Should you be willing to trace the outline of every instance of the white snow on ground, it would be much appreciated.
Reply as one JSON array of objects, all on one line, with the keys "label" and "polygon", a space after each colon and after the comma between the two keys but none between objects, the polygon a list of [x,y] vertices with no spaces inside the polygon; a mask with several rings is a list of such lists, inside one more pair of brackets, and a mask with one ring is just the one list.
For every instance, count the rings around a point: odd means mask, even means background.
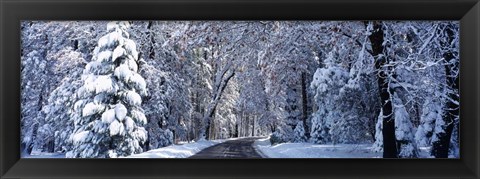
[{"label": "white snow on ground", "polygon": [[[254,142],[253,146],[263,157],[274,158],[379,158],[383,157],[381,152],[376,153],[372,151],[372,144],[348,144],[326,145],[307,143],[284,143],[271,146],[269,138],[263,138]],[[229,140],[235,140],[241,138],[230,138],[232,139],[215,140],[211,141],[203,140],[196,142],[186,143],[188,142],[181,142],[177,145],[173,145],[129,156],[125,158],[187,158],[197,153],[206,148],[223,142]],[[59,153],[49,153],[33,151],[31,155],[22,153],[22,158],[65,158],[65,154]],[[420,147],[420,158],[430,158],[429,155],[430,147]]]},{"label": "white snow on ground", "polygon": [[63,153],[50,153],[42,152],[32,151],[31,155],[27,154],[24,151],[22,154],[22,158],[65,158],[65,154]]},{"label": "white snow on ground", "polygon": [[[377,153],[372,151],[372,144],[339,144],[335,145],[329,144],[295,143],[287,143],[277,144],[272,146],[268,138],[264,138],[258,140],[254,142],[253,146],[264,155],[270,158],[382,158],[383,153],[379,152]],[[428,150],[421,147],[421,155],[424,159]]]},{"label": "white snow on ground", "polygon": [[211,141],[205,140],[195,142],[191,143],[187,143],[179,145],[173,145],[157,149],[152,150],[138,154],[132,155],[125,158],[187,158],[195,154],[208,147],[224,142],[226,140],[215,140]]},{"label": "white snow on ground", "polygon": [[[208,147],[209,147],[223,142],[227,140],[214,140],[212,141],[202,140],[196,142],[186,143],[188,142],[183,142],[177,145],[173,145],[157,149],[152,150],[138,154],[132,155],[124,158],[186,158],[191,156]],[[39,152],[33,151],[31,155],[25,154],[27,153],[22,153],[22,158],[65,158],[65,153],[51,153]],[[234,139],[226,139],[229,140],[236,140]]]},{"label": "white snow on ground", "polygon": [[434,157],[430,155],[431,147],[419,147],[420,152],[419,150],[420,159],[421,158],[434,158]]}]

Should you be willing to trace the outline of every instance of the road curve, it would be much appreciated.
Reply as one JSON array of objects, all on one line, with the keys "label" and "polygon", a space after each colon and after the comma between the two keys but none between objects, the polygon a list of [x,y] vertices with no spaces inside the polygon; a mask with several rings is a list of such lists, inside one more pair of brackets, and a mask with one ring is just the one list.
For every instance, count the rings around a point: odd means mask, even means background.
[{"label": "road curve", "polygon": [[207,148],[188,158],[244,158],[263,158],[255,149],[252,145],[255,140],[259,139],[259,137],[251,137],[249,138],[245,138],[230,140],[224,142]]}]

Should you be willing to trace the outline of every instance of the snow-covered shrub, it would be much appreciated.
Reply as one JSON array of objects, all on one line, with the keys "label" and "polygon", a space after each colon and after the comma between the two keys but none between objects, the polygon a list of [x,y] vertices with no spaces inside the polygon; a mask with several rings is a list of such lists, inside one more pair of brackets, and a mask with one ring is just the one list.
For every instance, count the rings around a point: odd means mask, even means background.
[{"label": "snow-covered shrub", "polygon": [[293,131],[288,129],[290,128],[288,127],[279,127],[277,130],[270,135],[270,143],[273,145],[277,144],[282,143],[290,142],[292,139]]},{"label": "snow-covered shrub", "polygon": [[173,132],[168,129],[156,128],[156,129],[148,127],[147,127],[149,135],[149,149],[155,149],[173,144]]},{"label": "snow-covered shrub", "polygon": [[300,122],[298,122],[294,130],[294,133],[293,142],[299,142],[297,143],[305,142],[307,141],[307,137],[305,136],[305,132],[304,128],[303,123],[301,120]]},{"label": "snow-covered shrub", "polygon": [[137,73],[139,57],[135,43],[130,39],[127,30],[129,27],[129,22],[110,22],[107,26],[108,34],[100,38],[98,42],[98,46],[94,49],[92,61],[87,64],[82,76],[84,83],[77,93],[79,99],[74,105],[74,109],[76,113],[74,120],[75,129],[72,135],[70,135],[70,140],[73,144],[72,150],[67,153],[67,157],[72,158],[109,158],[129,155],[142,152],[142,146],[147,138],[147,132],[143,126],[148,122],[140,105],[142,100],[140,95],[146,95],[147,92],[145,80]]},{"label": "snow-covered shrub", "polygon": [[273,132],[270,136],[270,140],[269,138],[271,144],[273,145],[286,142],[285,138],[284,137],[281,133],[277,132]]},{"label": "snow-covered shrub", "polygon": [[173,144],[173,140],[174,136],[173,137],[173,132],[168,129],[167,128],[164,132],[163,139],[164,137],[163,143],[161,143],[162,146],[166,146],[171,145]]}]

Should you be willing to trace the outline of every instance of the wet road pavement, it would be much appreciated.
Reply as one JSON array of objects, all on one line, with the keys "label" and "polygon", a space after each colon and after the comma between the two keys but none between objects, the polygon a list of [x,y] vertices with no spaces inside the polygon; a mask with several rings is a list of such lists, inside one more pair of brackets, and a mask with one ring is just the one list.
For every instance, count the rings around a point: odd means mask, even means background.
[{"label": "wet road pavement", "polygon": [[249,138],[244,138],[226,141],[224,142],[207,148],[188,158],[263,158],[260,154],[259,155],[253,146],[254,141],[262,137],[251,137]]}]

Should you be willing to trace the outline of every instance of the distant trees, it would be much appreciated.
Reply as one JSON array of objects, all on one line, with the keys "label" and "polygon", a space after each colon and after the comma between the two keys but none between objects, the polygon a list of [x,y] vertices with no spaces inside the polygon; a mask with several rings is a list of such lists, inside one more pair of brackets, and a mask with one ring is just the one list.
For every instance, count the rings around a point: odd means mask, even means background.
[{"label": "distant trees", "polygon": [[149,135],[145,146],[145,150],[155,149],[173,144],[176,139],[186,140],[187,136],[186,123],[190,122],[190,117],[192,106],[189,95],[190,75],[187,74],[189,69],[188,64],[182,62],[182,57],[177,54],[173,43],[178,37],[170,34],[176,34],[178,30],[183,30],[181,24],[173,24],[168,25],[163,23],[151,21],[146,21],[142,22],[136,22],[130,30],[133,38],[141,44],[138,48],[142,50],[142,55],[145,59],[140,62],[139,73],[145,78],[149,94],[145,99],[142,105],[145,111],[145,114],[148,120],[146,127]]},{"label": "distant trees", "polygon": [[[62,137],[68,136],[71,125],[68,125],[69,105],[72,98],[68,93],[76,90],[76,82],[79,76],[78,72],[85,63],[84,59],[88,57],[93,49],[90,45],[95,43],[90,39],[95,39],[101,30],[96,31],[93,27],[104,22],[95,23],[86,22],[79,26],[77,22],[58,22],[52,23],[41,21],[25,21],[21,23],[22,34],[21,69],[21,99],[22,103],[21,120],[21,126],[22,148],[26,153],[30,153],[34,150],[57,151],[65,151],[63,144],[67,143]],[[61,127],[67,127],[60,131]],[[63,102],[68,106],[63,106]]]},{"label": "distant trees", "polygon": [[[267,95],[265,91],[265,80],[262,78],[260,69],[257,61],[251,60],[246,63],[244,63],[240,74],[237,79],[242,83],[239,84],[239,96],[236,105],[240,114],[239,127],[238,131],[243,134],[239,136],[254,136],[259,134],[262,130],[261,128],[266,126],[268,122],[263,121],[268,114],[267,109]],[[253,59],[258,59],[254,57],[253,57]]]},{"label": "distant trees", "polygon": [[406,157],[420,157],[418,146],[431,148],[431,155],[440,158],[458,156],[459,92],[458,82],[459,66],[458,37],[459,29],[458,22],[415,21],[409,22],[377,21],[358,22],[270,21],[222,21],[162,22],[158,21],[108,22],[27,22],[22,22],[22,121],[22,148],[26,154],[35,151],[68,153],[68,157],[118,157],[166,146],[182,141],[250,136],[271,136],[272,143],[291,142],[310,142],[320,144],[346,144],[373,143],[373,148],[387,158]]},{"label": "distant trees", "polygon": [[40,112],[45,101],[46,95],[46,90],[43,84],[48,84],[46,74],[47,70],[47,61],[41,58],[38,51],[32,51],[22,57],[22,79],[29,79],[27,80],[22,80],[22,88],[21,95],[22,107],[21,111],[22,117],[21,121],[22,135],[21,133],[22,141],[22,147],[28,154],[32,151],[35,146],[34,144],[36,140],[44,140],[37,138],[38,128],[44,124],[43,119],[45,118],[41,118],[41,113]]},{"label": "distant trees", "polygon": [[68,74],[60,82],[59,86],[51,92],[46,105],[42,109],[42,114],[44,114],[45,124],[39,128],[39,134],[44,136],[40,138],[50,139],[46,141],[37,140],[39,146],[42,145],[48,145],[48,152],[65,152],[71,150],[71,143],[67,142],[73,130],[73,120],[70,119],[74,116],[72,108],[77,99],[76,96],[76,91],[81,87],[82,83],[81,78],[80,78],[85,61],[81,55],[82,54],[69,49],[60,51],[50,58],[52,59],[56,59],[58,63],[56,65],[53,69],[54,74]]},{"label": "distant trees", "polygon": [[323,32],[316,29],[322,26],[308,21],[299,26],[299,22],[269,22],[265,24],[266,34],[261,34],[264,41],[260,43],[265,51],[260,53],[263,57],[259,59],[262,73],[265,77],[265,89],[268,99],[268,107],[267,109],[272,126],[271,127],[273,134],[285,141],[292,141],[295,127],[301,120],[305,133],[305,138],[309,133],[309,122],[307,119],[311,112],[312,104],[312,98],[308,85],[312,81],[312,76],[318,64],[316,60],[316,49],[321,33]]}]

